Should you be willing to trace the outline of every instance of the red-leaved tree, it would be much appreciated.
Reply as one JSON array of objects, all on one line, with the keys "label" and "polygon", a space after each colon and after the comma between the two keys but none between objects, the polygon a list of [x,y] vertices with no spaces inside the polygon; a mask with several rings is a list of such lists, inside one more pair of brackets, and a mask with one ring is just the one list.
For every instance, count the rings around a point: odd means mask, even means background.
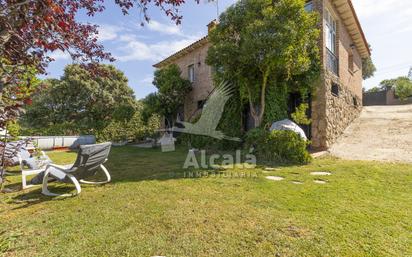
[{"label": "red-leaved tree", "polygon": [[[0,128],[4,127],[7,122],[16,118],[24,105],[30,102],[30,97],[23,93],[31,92],[30,83],[36,73],[45,73],[46,67],[53,59],[49,57],[51,52],[58,50],[69,53],[72,59],[94,72],[98,72],[96,63],[106,60],[113,61],[112,56],[97,42],[98,26],[87,23],[81,23],[75,19],[79,11],[86,11],[87,15],[92,16],[105,10],[105,0],[0,0]],[[149,21],[147,12],[150,5],[158,7],[178,25],[183,17],[179,13],[178,8],[186,1],[182,0],[114,0],[125,16],[133,10],[138,12],[144,20]]]},{"label": "red-leaved tree", "polygon": [[[59,50],[69,53],[73,60],[86,66],[92,71],[96,71],[96,63],[106,60],[114,61],[110,53],[104,51],[103,46],[97,42],[98,29],[96,25],[76,21],[76,14],[81,10],[85,10],[90,17],[105,10],[104,0],[0,0],[0,95],[4,88],[10,86],[17,86],[19,78],[30,69],[35,69],[39,73],[44,73],[47,66],[53,59],[49,57],[51,52]],[[114,0],[125,15],[134,9],[142,14],[145,20],[149,20],[147,12],[149,6],[154,4],[179,25],[182,18],[177,8],[183,4],[185,0]],[[0,114],[4,114],[4,106],[0,97]]]},{"label": "red-leaved tree", "polygon": [[[0,0],[0,55],[16,66],[34,66],[40,72],[44,72],[46,66],[52,59],[46,54],[58,50],[67,51],[73,59],[83,62],[98,62],[102,60],[113,60],[110,54],[104,51],[102,46],[97,43],[97,26],[76,21],[76,14],[81,10],[86,10],[88,15],[92,16],[99,12],[105,11],[104,0]],[[114,0],[124,14],[128,14],[130,10],[134,7],[143,14],[144,19],[148,20],[147,9],[151,3],[159,7],[178,24],[182,21],[177,8],[184,3],[184,0]]]}]

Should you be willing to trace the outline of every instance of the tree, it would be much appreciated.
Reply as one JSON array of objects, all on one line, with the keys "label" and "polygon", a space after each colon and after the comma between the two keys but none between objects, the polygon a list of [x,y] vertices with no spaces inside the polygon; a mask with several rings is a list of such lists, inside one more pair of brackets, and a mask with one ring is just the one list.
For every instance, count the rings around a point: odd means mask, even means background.
[{"label": "tree", "polygon": [[412,79],[412,67],[411,67],[408,73],[408,77],[411,81]]},{"label": "tree", "polygon": [[210,34],[209,38],[211,43],[207,59],[207,63],[215,68],[217,80],[227,80],[240,90],[240,97],[244,97],[249,104],[256,128],[260,126],[263,120],[266,106],[266,93],[271,90],[282,92],[282,88],[287,83],[288,91],[308,91],[314,79],[319,73],[319,57],[318,40],[320,33],[318,26],[318,14],[314,12],[307,12],[304,8],[305,0],[247,0],[237,2],[234,6],[230,7],[220,16],[220,22]]},{"label": "tree", "polygon": [[155,85],[159,92],[149,95],[144,102],[145,104],[144,117],[148,118],[155,113],[162,116],[166,119],[168,126],[173,126],[178,114],[180,108],[183,106],[186,95],[191,89],[191,81],[181,78],[181,72],[178,66],[173,64],[162,69],[155,71],[153,84]]},{"label": "tree", "polygon": [[[40,73],[44,73],[49,62],[54,60],[48,56],[51,52],[59,50],[69,53],[73,59],[95,73],[99,72],[97,63],[106,60],[114,61],[110,54],[104,51],[103,46],[97,43],[98,26],[80,22],[75,18],[79,12],[85,12],[89,17],[105,10],[105,2],[101,0],[0,0],[0,93],[7,87],[19,87],[20,80],[29,69],[33,69]],[[184,0],[155,0],[151,1],[141,0],[114,0],[125,16],[133,9],[137,9],[142,17],[148,22],[148,6],[153,5],[159,8],[177,24],[181,22],[182,17],[178,9],[184,2]],[[22,105],[9,105],[5,102],[0,102],[3,109],[0,109],[0,115],[9,120],[21,113]]]},{"label": "tree", "polygon": [[143,103],[142,116],[143,121],[147,124],[152,116],[156,114],[162,115],[162,111],[160,102],[157,93],[151,93],[144,98],[142,102]]},{"label": "tree", "polygon": [[380,91],[384,91],[389,90],[392,88],[395,88],[397,83],[398,78],[396,79],[389,79],[381,81],[379,86],[380,90]]},{"label": "tree", "polygon": [[45,88],[33,97],[33,104],[28,108],[26,113],[23,118],[23,124],[29,127],[42,130],[45,134],[49,128],[50,133],[74,134],[85,133],[90,133],[94,134],[107,126],[113,119],[122,121],[130,119],[134,115],[135,99],[132,89],[128,85],[128,81],[124,74],[113,66],[109,65],[100,65],[99,69],[103,71],[106,75],[103,77],[95,77],[87,70],[78,65],[69,65],[65,67],[64,75],[59,79],[53,79],[45,81]]},{"label": "tree", "polygon": [[385,90],[381,88],[383,87],[375,87],[377,86],[373,87],[366,91],[368,93],[375,93]]},{"label": "tree", "polygon": [[412,81],[407,77],[400,77],[396,80],[395,89],[395,95],[400,98],[401,101],[403,101],[412,96]]},{"label": "tree", "polygon": [[[40,80],[36,78],[37,71],[31,67],[26,67],[14,77],[13,82],[7,87],[0,89],[0,128],[4,128],[7,123],[15,121],[19,116],[22,111],[23,106],[31,104],[30,95],[37,91],[40,84]],[[4,68],[4,70],[0,69],[0,78],[5,78],[8,74],[12,73],[12,69],[9,66],[9,62],[3,58],[0,58],[0,63]]]},{"label": "tree", "polygon": [[[383,80],[380,84],[378,88],[377,88],[373,90],[382,91],[393,89],[395,90],[395,95],[401,99],[403,101],[407,99],[408,97],[412,96],[412,81],[409,77],[403,76],[402,76],[395,79],[391,79]],[[373,92],[372,89],[367,92]]]},{"label": "tree", "polygon": [[[73,58],[83,62],[97,62],[106,59],[111,59],[111,56],[103,51],[103,47],[97,43],[97,26],[86,23],[81,23],[76,20],[76,15],[81,11],[86,12],[88,16],[93,16],[97,13],[104,11],[105,7],[104,1],[100,0],[61,0],[57,1],[47,0],[27,0],[23,1],[11,0],[0,0],[0,56],[12,62],[12,65],[31,65],[36,67],[39,72],[43,72],[46,64],[52,60],[46,55],[50,52],[57,50],[67,51]],[[126,16],[133,7],[139,9],[142,13],[145,20],[150,20],[146,10],[151,3],[157,6],[175,21],[179,24],[182,17],[179,13],[177,8],[185,2],[182,0],[156,0],[152,1],[132,0],[116,0],[115,2]]]},{"label": "tree", "polygon": [[366,58],[362,59],[362,75],[364,80],[365,80],[374,76],[375,71],[376,73],[376,68],[373,62],[371,57]]},{"label": "tree", "polygon": [[97,135],[100,140],[107,141],[115,141],[122,142],[120,141],[141,140],[147,137],[153,137],[157,132],[160,126],[160,118],[156,115],[152,115],[146,122],[142,118],[142,114],[143,105],[141,101],[137,101],[135,106],[136,110],[131,118],[126,120],[113,120]]}]

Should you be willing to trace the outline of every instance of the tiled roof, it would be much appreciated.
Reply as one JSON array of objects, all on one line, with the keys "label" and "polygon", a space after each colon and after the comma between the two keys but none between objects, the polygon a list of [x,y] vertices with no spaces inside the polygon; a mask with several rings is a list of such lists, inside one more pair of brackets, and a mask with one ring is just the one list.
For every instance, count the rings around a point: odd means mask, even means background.
[{"label": "tiled roof", "polygon": [[333,0],[335,7],[341,17],[343,22],[354,42],[362,57],[362,58],[366,58],[370,56],[371,52],[369,46],[355,10],[351,0]]},{"label": "tiled roof", "polygon": [[207,44],[208,40],[208,36],[205,36],[200,39],[186,47],[182,49],[163,60],[158,63],[154,64],[153,67],[158,68],[160,68],[165,66],[171,63],[175,60],[189,53],[198,48]]},{"label": "tiled roof", "polygon": [[[344,23],[348,31],[361,55],[362,58],[368,58],[371,54],[370,48],[363,31],[359,21],[358,17],[354,8],[351,0],[332,0]],[[204,45],[208,42],[208,36],[205,36],[188,46],[175,53],[163,60],[158,63],[154,64],[153,67],[160,68],[170,64],[177,59],[183,56]]]}]

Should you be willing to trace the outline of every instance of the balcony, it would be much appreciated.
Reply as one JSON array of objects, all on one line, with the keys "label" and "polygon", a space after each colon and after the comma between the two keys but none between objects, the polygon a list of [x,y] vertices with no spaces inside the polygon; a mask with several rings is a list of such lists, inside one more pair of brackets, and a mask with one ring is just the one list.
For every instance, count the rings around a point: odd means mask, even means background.
[{"label": "balcony", "polygon": [[328,70],[332,72],[337,76],[339,76],[338,69],[339,71],[339,63],[338,59],[335,54],[333,54],[327,47],[326,50],[326,66]]}]

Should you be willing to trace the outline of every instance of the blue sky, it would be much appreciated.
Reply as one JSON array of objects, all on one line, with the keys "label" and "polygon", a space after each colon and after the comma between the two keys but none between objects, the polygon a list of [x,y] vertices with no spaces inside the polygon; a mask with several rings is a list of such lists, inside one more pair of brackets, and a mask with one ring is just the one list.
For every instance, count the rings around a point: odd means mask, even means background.
[{"label": "blue sky", "polygon": [[[113,5],[108,4],[106,11],[91,18],[80,16],[81,20],[100,25],[99,41],[105,46],[106,50],[112,53],[117,60],[113,64],[125,73],[129,80],[129,85],[133,88],[138,99],[142,98],[151,92],[155,92],[155,87],[151,83],[153,76],[153,64],[195,41],[207,33],[206,25],[216,17],[216,4],[202,1],[198,4],[193,1],[189,1],[179,10],[184,17],[182,25],[176,26],[162,13],[154,7],[148,10],[152,21],[143,27],[139,25],[141,21],[138,11],[134,10],[127,16],[123,16],[119,8]],[[364,82],[364,87],[368,88],[378,85],[381,80],[408,74],[409,69],[412,65],[412,1],[408,0],[352,0],[367,38],[373,49],[373,59],[378,70],[374,78],[369,79]],[[64,66],[72,62],[66,53],[56,52],[51,55],[57,60],[49,65],[47,77],[60,77],[63,72]],[[234,0],[219,0],[219,8],[222,12],[226,7],[235,2]]]}]

